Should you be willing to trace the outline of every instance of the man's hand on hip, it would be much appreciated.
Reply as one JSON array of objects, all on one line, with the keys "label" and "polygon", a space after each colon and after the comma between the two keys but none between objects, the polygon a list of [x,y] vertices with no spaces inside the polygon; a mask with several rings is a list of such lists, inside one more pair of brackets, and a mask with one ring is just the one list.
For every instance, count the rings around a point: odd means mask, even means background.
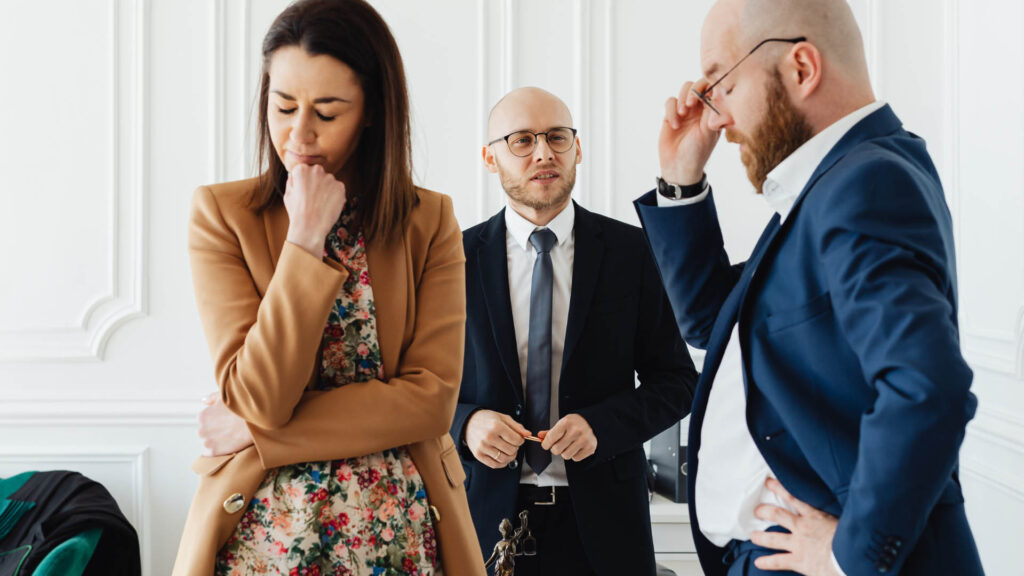
[{"label": "man's hand on hip", "polygon": [[754,532],[751,536],[751,542],[763,547],[784,552],[757,558],[754,563],[760,569],[769,571],[789,570],[808,576],[839,576],[832,559],[832,542],[837,528],[838,518],[794,498],[775,478],[769,478],[765,485],[797,513],[763,503],[754,510],[756,516],[789,530],[789,534],[778,532]]},{"label": "man's hand on hip", "polygon": [[466,424],[464,436],[469,449],[476,459],[492,469],[496,469],[506,466],[515,459],[519,448],[524,442],[524,437],[531,434],[521,424],[508,415],[493,411],[480,409],[472,414]]}]

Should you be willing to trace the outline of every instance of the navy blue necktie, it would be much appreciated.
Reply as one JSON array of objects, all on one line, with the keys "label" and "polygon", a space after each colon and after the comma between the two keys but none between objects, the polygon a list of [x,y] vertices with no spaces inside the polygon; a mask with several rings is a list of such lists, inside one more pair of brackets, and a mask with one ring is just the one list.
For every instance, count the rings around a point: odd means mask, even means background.
[{"label": "navy blue necktie", "polygon": [[[555,234],[549,229],[539,229],[531,234],[529,241],[537,251],[533,272],[531,289],[526,388],[526,427],[534,434],[550,428],[551,353],[552,301],[553,270],[550,251],[557,241]],[[551,455],[536,442],[527,442],[526,459],[532,470],[539,476],[551,461]]]}]

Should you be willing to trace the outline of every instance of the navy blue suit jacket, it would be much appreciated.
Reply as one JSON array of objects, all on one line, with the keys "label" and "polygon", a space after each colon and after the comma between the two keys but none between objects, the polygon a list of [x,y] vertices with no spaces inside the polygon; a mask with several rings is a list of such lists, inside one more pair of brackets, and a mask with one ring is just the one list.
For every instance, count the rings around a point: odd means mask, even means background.
[{"label": "navy blue suit jacket", "polygon": [[[952,225],[940,182],[922,140],[905,131],[888,105],[856,124],[820,163],[783,225],[777,214],[768,225],[746,264],[731,266],[724,249],[713,197],[689,206],[658,208],[653,191],[636,201],[636,206],[684,338],[707,353],[692,412],[688,451],[689,473],[698,475],[701,426],[712,382],[734,325],[738,321],[747,399],[747,427],[764,458],[786,488],[797,498],[840,517],[832,551],[848,576],[884,573],[981,575],[976,548],[964,515],[957,469],[958,451],[977,402],[969,389],[973,374],[961,356],[957,320],[957,289]],[[690,483],[690,507],[693,531],[704,570],[710,575],[724,574],[720,550],[701,536]]]},{"label": "navy blue suit jacket", "polygon": [[[640,229],[582,209],[576,203],[573,277],[559,391],[559,416],[577,412],[586,419],[598,439],[597,453],[580,462],[566,462],[569,489],[583,546],[590,562],[600,574],[655,574],[655,568],[642,443],[687,415],[698,375],[675,325],[665,294]],[[524,404],[519,363],[509,293],[504,211],[463,233],[466,257],[467,315],[465,363],[458,404],[451,432],[463,458],[469,504],[483,553],[488,555],[499,538],[498,524],[503,517],[515,521],[517,495],[525,451],[506,468],[494,470],[477,461],[463,442],[465,423],[475,410],[486,409],[508,414],[522,422]]]}]

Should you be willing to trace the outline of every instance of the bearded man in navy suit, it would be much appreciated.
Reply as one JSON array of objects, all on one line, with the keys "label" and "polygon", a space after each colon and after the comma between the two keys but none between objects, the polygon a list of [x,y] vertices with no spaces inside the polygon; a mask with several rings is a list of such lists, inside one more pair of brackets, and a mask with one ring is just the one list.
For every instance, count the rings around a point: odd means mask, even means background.
[{"label": "bearded man in navy suit", "polygon": [[[684,84],[677,98],[669,98],[659,141],[661,172],[658,188],[635,203],[683,336],[691,345],[708,351],[692,410],[688,451],[692,527],[702,565],[708,575],[786,574],[866,576],[879,574],[975,576],[983,572],[966,516],[958,474],[958,452],[977,401],[969,390],[973,375],[960,353],[953,229],[939,178],[922,140],[903,129],[891,107],[875,100],[870,86],[860,33],[846,0],[719,0],[704,21],[701,57],[704,79]],[[747,262],[730,266],[704,167],[723,129],[729,141],[737,143],[750,180],[775,212]],[[736,365],[736,378],[724,373]]]}]

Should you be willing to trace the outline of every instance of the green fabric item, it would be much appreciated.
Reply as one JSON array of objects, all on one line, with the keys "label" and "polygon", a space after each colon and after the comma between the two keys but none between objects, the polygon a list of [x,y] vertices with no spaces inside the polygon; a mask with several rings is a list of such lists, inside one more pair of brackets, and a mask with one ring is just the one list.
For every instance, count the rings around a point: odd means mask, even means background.
[{"label": "green fabric item", "polygon": [[9,497],[22,487],[36,472],[30,471],[5,479],[0,479],[0,539],[4,538],[28,510],[35,506],[35,502],[29,502],[10,500]]},{"label": "green fabric item", "polygon": [[[15,576],[19,576],[25,561],[32,549],[32,545],[24,545],[11,550],[0,552],[0,557],[11,555],[11,558],[4,558],[1,560],[12,562],[16,560],[17,563],[13,573]],[[9,566],[9,564],[4,563],[5,568]]]},{"label": "green fabric item", "polygon": [[47,555],[33,572],[33,576],[82,576],[92,556],[101,537],[102,528],[94,528],[65,541]]},{"label": "green fabric item", "polygon": [[0,499],[6,499],[23,486],[27,480],[37,472],[34,471],[30,471],[5,479],[0,479]]},{"label": "green fabric item", "polygon": [[26,512],[35,506],[35,502],[29,502],[6,499],[0,501],[0,539],[5,538]]}]

